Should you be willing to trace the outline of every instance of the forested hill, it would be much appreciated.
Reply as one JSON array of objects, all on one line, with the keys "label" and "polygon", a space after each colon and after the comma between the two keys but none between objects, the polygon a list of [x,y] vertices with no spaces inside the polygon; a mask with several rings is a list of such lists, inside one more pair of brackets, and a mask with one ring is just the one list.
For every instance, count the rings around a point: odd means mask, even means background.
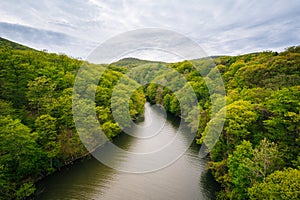
[{"label": "forested hill", "polygon": [[[225,109],[227,113],[223,130],[217,143],[210,154],[211,161],[209,167],[217,181],[221,183],[223,189],[218,195],[220,199],[278,199],[278,193],[281,199],[300,199],[300,155],[300,52],[300,47],[291,47],[282,52],[264,52],[235,56],[213,57],[215,66],[203,59],[173,63],[150,62],[131,58],[124,59],[108,66],[96,65],[62,55],[34,50],[0,38],[0,199],[20,199],[32,195],[35,190],[34,184],[36,180],[54,172],[63,166],[88,153],[80,140],[75,128],[72,112],[72,97],[74,81],[78,70],[83,64],[106,69],[96,87],[95,101],[97,117],[105,134],[111,139],[122,132],[112,115],[110,101],[113,89],[122,76],[129,85],[124,84],[120,88],[121,99],[115,99],[117,107],[125,106],[129,103],[131,119],[136,119],[143,114],[145,101],[160,104],[172,114],[183,117],[189,126],[197,131],[197,142],[202,143],[208,131],[208,127],[220,120],[218,113]],[[198,99],[198,105],[201,112],[200,125],[195,127],[196,122],[189,116],[196,113],[191,112],[183,116],[177,97],[189,99],[185,92],[186,84],[191,85]],[[218,87],[214,88],[215,95],[210,96],[206,83],[214,84],[216,70],[221,73],[226,91],[226,105],[218,107],[217,114],[212,116],[211,98],[218,100]],[[156,84],[148,84],[139,88],[137,82],[156,80],[163,80],[175,90]],[[165,65],[175,70],[186,78],[186,83],[177,81],[177,73],[168,73],[163,71]],[[124,74],[134,68],[149,63],[145,69],[138,70],[136,76],[133,72],[128,78]],[[122,91],[133,89],[132,87],[138,88],[130,97]],[[87,107],[86,102],[79,102],[78,107],[84,111]],[[202,77],[192,64],[200,66]],[[123,123],[122,128],[131,125]],[[132,81],[131,76],[139,77]],[[121,101],[129,98],[129,102]],[[120,112],[118,116],[124,116]]]},{"label": "forested hill", "polygon": [[[37,180],[53,172],[88,153],[78,136],[74,125],[72,109],[72,101],[73,85],[77,71],[84,62],[61,55],[34,50],[3,39],[1,39],[0,54],[0,199],[22,199],[33,194],[35,190],[34,183]],[[102,125],[102,129],[110,139],[122,131],[114,121],[110,111],[110,97],[114,86],[123,75],[124,69],[116,66],[107,69],[103,74],[97,89],[96,98],[96,110],[98,118]],[[132,119],[137,119],[144,111],[145,96],[140,88],[130,97],[123,96],[130,99],[130,114]],[[87,109],[85,102],[81,102],[79,106],[82,110]],[[122,89],[126,90],[129,86],[124,85]],[[124,105],[124,101],[117,104],[120,106]],[[100,65],[93,65],[93,67],[103,67]],[[131,81],[131,85],[134,85],[135,81]],[[88,62],[84,65],[91,65]],[[122,125],[126,127],[127,123]],[[89,76],[93,77],[94,73]]]},{"label": "forested hill", "polygon": [[[199,70],[207,69],[208,63],[201,59],[190,62],[186,61],[172,64],[170,66],[183,74],[192,86],[197,96],[201,113],[200,124],[198,130],[197,142],[201,145],[209,132],[214,134],[214,126],[224,119],[222,114],[225,109],[226,113],[224,126],[218,141],[210,153],[211,162],[208,167],[212,172],[216,180],[221,183],[223,189],[218,195],[218,199],[300,199],[300,109],[300,46],[287,48],[284,52],[272,52],[268,51],[237,56],[223,56],[214,58],[215,67],[212,67],[210,71],[202,72],[205,76],[201,78],[192,64],[204,67]],[[146,89],[146,96],[151,103],[158,103],[162,105],[170,112],[176,115],[180,115],[180,105],[176,96],[182,98],[189,98],[182,89],[173,93],[165,87],[159,85],[151,84]],[[218,95],[219,86],[214,87],[212,92],[208,90],[205,83],[214,84],[216,69],[220,72],[223,79],[226,92],[226,107],[221,107],[217,113],[212,116],[211,98],[221,102],[222,96]],[[184,118],[192,129],[196,122],[188,117]],[[170,80],[169,85],[176,85],[178,82]],[[159,77],[170,77],[170,74],[163,74]],[[146,71],[141,77],[147,77]]]},{"label": "forested hill", "polygon": [[161,63],[163,62],[153,61],[143,60],[135,58],[124,58],[120,60],[119,60],[116,62],[112,63],[112,65],[114,65],[122,67],[130,68],[146,64],[156,64]]},{"label": "forested hill", "polygon": [[17,50],[31,50],[35,51],[35,50],[29,47],[27,47],[23,45],[16,43],[0,37],[0,44],[1,48],[4,48],[5,47]]}]

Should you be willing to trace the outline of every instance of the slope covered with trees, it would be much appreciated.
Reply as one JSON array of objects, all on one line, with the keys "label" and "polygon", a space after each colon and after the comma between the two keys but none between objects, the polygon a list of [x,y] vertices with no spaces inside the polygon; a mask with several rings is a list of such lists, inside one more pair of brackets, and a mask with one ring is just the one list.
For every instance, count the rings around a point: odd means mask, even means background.
[{"label": "slope covered with trees", "polygon": [[[82,61],[70,58],[65,55],[50,54],[45,52],[37,51],[0,38],[0,153],[0,199],[21,199],[30,195],[35,191],[34,182],[40,178],[52,173],[63,166],[79,158],[88,154],[77,133],[73,119],[72,106],[72,101],[73,87],[77,71],[84,62]],[[95,98],[96,102],[95,109],[103,130],[110,139],[120,133],[121,130],[113,119],[109,102],[113,87],[123,75],[124,70],[116,66],[107,68],[99,82]],[[135,92],[130,101],[130,110],[131,116],[134,120],[143,113],[144,107],[145,99],[142,89]],[[85,109],[84,104],[81,104],[81,109]],[[101,67],[98,64],[93,67]],[[87,65],[93,64],[85,63]]]},{"label": "slope covered with trees", "polygon": [[[299,177],[300,153],[300,47],[291,47],[280,53],[274,52],[263,52],[231,57],[225,56],[214,58],[215,67],[204,67],[199,69],[208,69],[210,70],[201,72],[202,76],[192,66],[206,66],[206,60],[186,61],[169,65],[184,75],[188,81],[187,83],[192,85],[199,101],[199,107],[201,116],[198,129],[197,141],[200,145],[205,141],[205,137],[209,131],[208,127],[213,126],[220,120],[218,113],[226,108],[226,116],[223,129],[218,141],[210,153],[211,161],[208,167],[212,172],[216,180],[221,183],[223,190],[218,194],[218,199],[300,199],[300,183],[290,176]],[[171,92],[168,88],[160,85],[150,84],[145,91],[149,102],[162,104],[168,111],[176,115],[180,115],[180,107],[176,94],[180,96],[180,90]],[[212,111],[211,98],[217,98],[210,95],[205,83],[214,81],[213,70],[217,70],[221,73],[226,91],[226,106],[220,107],[217,114],[212,118]],[[193,122],[186,118],[186,122],[193,128]],[[165,73],[159,76],[166,76]],[[173,84],[178,83],[174,80]]]},{"label": "slope covered with trees", "polygon": [[[62,55],[52,54],[31,49],[0,38],[0,199],[21,199],[30,195],[35,191],[34,184],[36,180],[53,172],[63,166],[88,153],[77,134],[73,120],[72,105],[73,86],[77,72],[82,65],[106,68],[96,87],[95,104],[96,117],[102,125],[102,129],[110,140],[122,131],[120,129],[130,126],[118,109],[129,105],[131,118],[136,119],[143,114],[145,100],[162,105],[170,113],[184,118],[192,130],[197,132],[196,140],[200,145],[204,142],[210,128],[222,118],[222,111],[227,110],[222,132],[217,143],[209,154],[211,161],[208,166],[217,181],[222,185],[223,189],[218,195],[219,199],[300,199],[299,171],[300,161],[300,101],[300,47],[291,47],[283,52],[263,52],[231,57],[227,56],[215,57],[211,60],[203,59],[168,64],[157,62],[149,62],[130,58],[105,66],[96,65]],[[197,98],[200,115],[199,122],[194,120],[193,115],[198,115],[196,108],[188,109],[178,102],[182,101],[191,102],[187,87],[191,85]],[[226,105],[221,103],[216,107],[212,107],[212,99],[218,102],[222,88],[215,84],[217,70],[221,73],[226,93]],[[132,89],[138,83],[147,83],[133,92],[130,97],[123,91]],[[122,127],[113,119],[112,108],[123,122]],[[113,92],[120,94],[120,98],[115,100],[114,108],[110,103]],[[78,107],[86,111],[86,102],[79,102]],[[131,70],[145,64],[147,66],[138,70]],[[179,73],[184,77],[186,81],[179,81]],[[119,91],[112,91],[117,83]],[[208,89],[206,83],[210,83],[213,87]],[[166,66],[174,71],[165,71]],[[124,84],[119,84],[120,79],[124,79]],[[127,103],[122,99],[130,99]],[[180,112],[187,109],[188,113]],[[131,86],[125,85],[131,82]]]}]

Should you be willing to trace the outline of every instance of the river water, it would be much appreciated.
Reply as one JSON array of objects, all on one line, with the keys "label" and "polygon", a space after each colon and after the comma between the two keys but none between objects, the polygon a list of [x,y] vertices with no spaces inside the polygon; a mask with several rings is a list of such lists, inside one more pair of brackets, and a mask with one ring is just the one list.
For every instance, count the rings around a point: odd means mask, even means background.
[{"label": "river water", "polygon": [[[152,124],[154,128],[163,125],[163,128],[159,130],[161,133],[149,139],[139,139],[124,133],[114,139],[114,144],[123,149],[134,152],[145,152],[156,148],[173,139],[176,134],[180,141],[175,148],[184,150],[188,148],[182,156],[173,163],[161,169],[152,172],[136,174],[118,171],[104,165],[94,158],[81,160],[46,178],[38,183],[38,188],[36,198],[43,200],[72,200],[76,199],[85,200],[158,200],[206,200],[214,199],[218,186],[210,174],[205,171],[207,159],[202,159],[198,157],[199,146],[193,143],[190,147],[184,134],[188,134],[188,130],[179,130],[180,119],[173,116],[168,116],[164,121],[165,113],[158,109],[151,106],[147,103],[145,106],[145,120],[138,125]],[[136,163],[130,156],[122,159],[118,158],[120,165],[127,166],[138,165],[143,163]],[[133,135],[141,135],[146,134],[147,129],[133,128],[132,131]]]}]

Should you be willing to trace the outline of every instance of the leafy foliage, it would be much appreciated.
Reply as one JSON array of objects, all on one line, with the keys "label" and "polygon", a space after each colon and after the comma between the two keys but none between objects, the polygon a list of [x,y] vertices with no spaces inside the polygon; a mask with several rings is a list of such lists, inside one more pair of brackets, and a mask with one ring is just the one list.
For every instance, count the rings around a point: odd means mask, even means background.
[{"label": "leafy foliage", "polygon": [[[288,167],[299,168],[300,136],[300,117],[299,103],[300,79],[300,57],[299,46],[289,48],[285,51],[280,53],[267,51],[231,57],[227,56],[216,57],[213,64],[206,59],[169,64],[168,66],[183,75],[187,81],[193,88],[199,102],[200,117],[196,141],[202,145],[203,141],[209,147],[214,144],[216,124],[223,122],[222,112],[226,111],[224,127],[218,141],[210,153],[211,162],[209,168],[225,190],[219,194],[219,198],[238,199],[249,199],[248,188],[265,180],[276,170],[283,170]],[[151,103],[158,103],[171,113],[184,118],[192,130],[196,130],[195,123],[192,117],[195,113],[191,112],[186,116],[181,115],[183,107],[179,102],[178,96],[182,96],[180,89],[170,90],[170,87],[176,88],[175,82],[178,78],[167,79],[168,73],[159,74],[159,79],[168,81],[168,85],[162,86],[158,84],[149,84],[145,90],[147,98]],[[217,85],[209,91],[205,83],[213,85],[217,77],[215,72],[217,69],[221,73],[227,93],[226,97],[227,103],[226,108],[223,104],[213,108],[210,100],[218,96],[220,89]],[[214,117],[211,111],[216,111]],[[183,88],[179,84],[177,88]]]},{"label": "leafy foliage", "polygon": [[[299,119],[299,84],[300,86],[299,77],[299,47],[292,47],[282,53],[270,52],[265,52],[238,56],[230,58],[226,57],[222,57],[215,60],[218,67],[221,71],[227,92],[227,113],[224,128],[218,142],[211,153],[211,160],[210,167],[216,179],[221,183],[225,190],[219,194],[220,198],[233,199],[286,199],[285,195],[292,199],[298,199],[298,194],[294,188],[299,188],[299,184],[297,181],[289,188],[288,184],[283,186],[287,188],[279,191],[278,186],[271,188],[271,180],[276,174],[287,173],[286,167],[299,167],[299,155],[300,149],[299,142],[300,138],[299,131],[300,124]],[[205,129],[200,135],[199,142],[205,134]]]},{"label": "leafy foliage", "polygon": [[[88,152],[83,145],[77,133],[73,119],[72,104],[73,87],[76,74],[80,66],[84,65],[99,66],[78,60],[70,58],[64,55],[51,54],[44,52],[34,50],[0,38],[0,161],[0,199],[23,199],[33,194],[35,190],[34,182],[44,176],[54,172],[61,167],[87,154]],[[96,108],[91,108],[97,111],[99,120],[102,125],[102,129],[110,140],[122,131],[119,126],[112,118],[110,100],[114,87],[127,70],[116,66],[109,66],[101,78],[95,94],[96,98]],[[145,97],[141,88],[135,91],[132,96],[129,96],[130,102],[129,108],[132,119],[137,119],[143,113],[144,109]],[[80,105],[83,112],[89,109],[83,101]],[[90,131],[96,131],[100,129],[99,126]],[[93,77],[95,74],[87,74],[87,76]],[[128,81],[135,82],[127,78]]]},{"label": "leafy foliage", "polygon": [[289,168],[282,171],[276,171],[268,176],[263,182],[253,185],[249,190],[250,199],[264,199],[268,200],[275,199],[285,200],[294,199],[299,199],[300,197],[300,171],[297,169],[293,169]]},{"label": "leafy foliage", "polygon": [[[91,133],[97,133],[101,128],[110,140],[121,132],[122,128],[130,127],[132,120],[136,120],[143,114],[145,100],[163,106],[167,111],[184,119],[192,130],[197,132],[196,141],[201,144],[209,131],[213,131],[214,125],[223,120],[222,112],[227,112],[222,133],[210,154],[211,161],[208,166],[217,181],[219,181],[224,189],[217,197],[224,199],[299,199],[299,189],[300,139],[300,47],[291,47],[283,52],[262,52],[231,57],[227,56],[216,57],[212,60],[202,59],[172,63],[151,62],[130,58],[105,66],[93,64],[60,55],[37,51],[0,38],[0,199],[23,199],[35,192],[34,181],[89,153],[82,144],[75,128],[72,112],[72,95],[76,74],[80,66],[90,66],[103,69],[103,73],[97,84],[86,88],[78,88],[80,95],[87,95],[96,90],[94,107],[84,101],[79,101],[75,108],[87,115],[87,119],[97,118],[102,126],[89,127]],[[220,99],[222,88],[216,84],[218,70],[221,74],[226,90],[226,106],[222,104]],[[192,101],[190,86],[198,99],[194,108],[187,107]],[[212,105],[211,98],[220,102],[216,107]],[[96,116],[91,116],[86,112],[96,110]],[[84,75],[97,80],[94,73]],[[118,116],[118,123],[114,118],[112,111]],[[124,110],[128,110],[128,116],[123,115]],[[115,105],[111,105],[111,98],[114,98]],[[193,116],[201,116],[198,122]],[[179,102],[188,102],[185,106]],[[206,83],[212,86],[209,90]]]}]

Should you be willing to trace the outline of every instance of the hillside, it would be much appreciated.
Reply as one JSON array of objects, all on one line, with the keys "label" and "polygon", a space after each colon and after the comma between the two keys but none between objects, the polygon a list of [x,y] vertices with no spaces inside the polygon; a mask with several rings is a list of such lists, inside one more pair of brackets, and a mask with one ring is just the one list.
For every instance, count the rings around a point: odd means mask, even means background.
[{"label": "hillside", "polygon": [[[282,199],[299,199],[300,133],[300,46],[287,48],[284,52],[262,52],[236,56],[217,56],[213,60],[201,59],[172,63],[153,62],[130,58],[123,59],[108,66],[100,79],[98,85],[80,89],[85,92],[75,94],[82,97],[96,87],[95,101],[96,105],[92,107],[84,100],[79,101],[73,108],[83,111],[95,110],[99,122],[108,139],[112,139],[130,125],[123,116],[122,109],[128,105],[131,119],[136,120],[143,114],[145,101],[163,106],[171,114],[182,117],[191,129],[197,132],[196,140],[198,144],[203,144],[207,135],[214,131],[214,124],[224,120],[224,126],[218,141],[210,153],[210,163],[208,167],[224,189],[218,195],[220,199],[268,199],[265,194],[271,194],[270,199],[277,199],[273,195],[280,193]],[[77,133],[73,118],[72,107],[72,98],[76,74],[82,65],[103,69],[105,65],[96,65],[60,55],[37,51],[4,39],[0,39],[0,184],[0,199],[22,199],[33,194],[35,190],[35,182],[79,158],[88,154]],[[186,90],[191,86],[197,99],[196,106],[189,112],[178,102],[189,101],[191,96]],[[123,82],[117,91],[121,96],[115,100],[115,105],[110,104],[114,87],[122,77]],[[218,71],[223,80],[226,97],[221,96],[223,88],[215,85]],[[116,122],[111,112],[112,108],[117,111],[122,124]],[[225,97],[226,103],[213,108],[211,100],[222,102]],[[151,65],[137,71],[131,69],[147,63]],[[193,111],[200,109],[200,119],[196,122],[192,116],[199,115]],[[101,127],[92,127],[89,132],[96,132]],[[124,93],[134,88],[138,88],[130,95]],[[180,73],[186,81],[177,81]],[[92,77],[96,75],[90,72],[85,76]],[[226,110],[226,119],[221,113]],[[96,118],[92,114],[85,118]],[[142,88],[137,84],[146,83]],[[208,88],[206,83],[210,83],[212,87]],[[167,67],[174,71],[166,71]]]},{"label": "hillside", "polygon": [[[188,99],[190,95],[186,94],[186,89],[188,84],[192,85],[194,91],[199,101],[199,108],[201,112],[201,116],[197,130],[197,143],[213,146],[210,156],[209,168],[218,182],[222,185],[223,189],[218,195],[218,199],[278,199],[278,194],[281,193],[281,199],[299,199],[300,175],[300,117],[300,46],[287,48],[285,52],[267,52],[253,53],[237,56],[223,56],[214,58],[215,65],[204,59],[176,63],[169,65],[184,75],[188,82],[182,88],[174,92],[160,85],[150,84],[145,91],[148,99],[151,103],[158,103],[164,106],[169,112],[182,117],[180,100]],[[222,87],[213,84],[218,81],[216,70],[220,72],[223,80],[226,93],[226,106],[221,103],[225,100],[222,95]],[[168,86],[173,87],[179,82],[168,73],[159,75],[161,80],[169,79]],[[195,113],[191,112],[184,117],[191,129],[196,127],[197,121],[193,121],[191,116]],[[218,133],[217,127],[219,122],[224,122],[224,126],[216,145],[212,142]],[[212,100],[220,103],[216,108],[212,107]],[[194,69],[193,65],[199,69],[203,77]],[[148,77],[147,71],[145,71],[142,77]],[[206,83],[210,83],[212,87],[208,89]],[[287,177],[297,177],[293,180]],[[224,117],[225,110],[227,115]]]},{"label": "hillside", "polygon": [[5,48],[3,47],[10,48],[16,50],[35,50],[33,49],[20,44],[16,43],[0,37],[0,44],[1,48]]},{"label": "hillside", "polygon": [[121,59],[116,62],[111,63],[111,65],[117,66],[120,67],[128,68],[128,69],[136,67],[140,65],[147,64],[155,64],[162,63],[164,62],[152,61],[147,60],[143,60],[136,58],[132,58],[128,57],[130,58],[125,58]]},{"label": "hillside", "polygon": [[[35,190],[34,183],[38,180],[48,175],[82,157],[88,155],[88,152],[82,143],[77,133],[73,119],[72,106],[72,97],[74,81],[79,68],[84,64],[88,66],[92,64],[70,58],[65,55],[60,55],[33,50],[24,46],[2,39],[0,49],[0,154],[0,199],[22,199],[33,194]],[[119,79],[123,76],[122,72],[123,70],[114,65],[113,69],[106,70],[97,88],[96,100],[97,104],[96,109],[99,120],[102,124],[102,129],[106,134],[107,138],[111,139],[120,133],[121,130],[114,121],[110,112],[111,108],[109,102],[113,87]],[[132,119],[137,119],[143,112],[144,108],[145,98],[142,91],[137,90],[131,98],[130,110]],[[87,110],[90,108],[87,102],[80,101],[78,106],[73,108]],[[97,68],[104,68],[100,64],[91,66]],[[121,102],[116,105],[122,106],[125,102]],[[100,127],[95,127],[96,130],[89,129],[96,132]],[[128,89],[129,86],[124,86],[123,89]],[[91,78],[95,74],[89,74]],[[132,80],[131,84],[136,84]],[[125,128],[127,124],[123,124]]]}]

